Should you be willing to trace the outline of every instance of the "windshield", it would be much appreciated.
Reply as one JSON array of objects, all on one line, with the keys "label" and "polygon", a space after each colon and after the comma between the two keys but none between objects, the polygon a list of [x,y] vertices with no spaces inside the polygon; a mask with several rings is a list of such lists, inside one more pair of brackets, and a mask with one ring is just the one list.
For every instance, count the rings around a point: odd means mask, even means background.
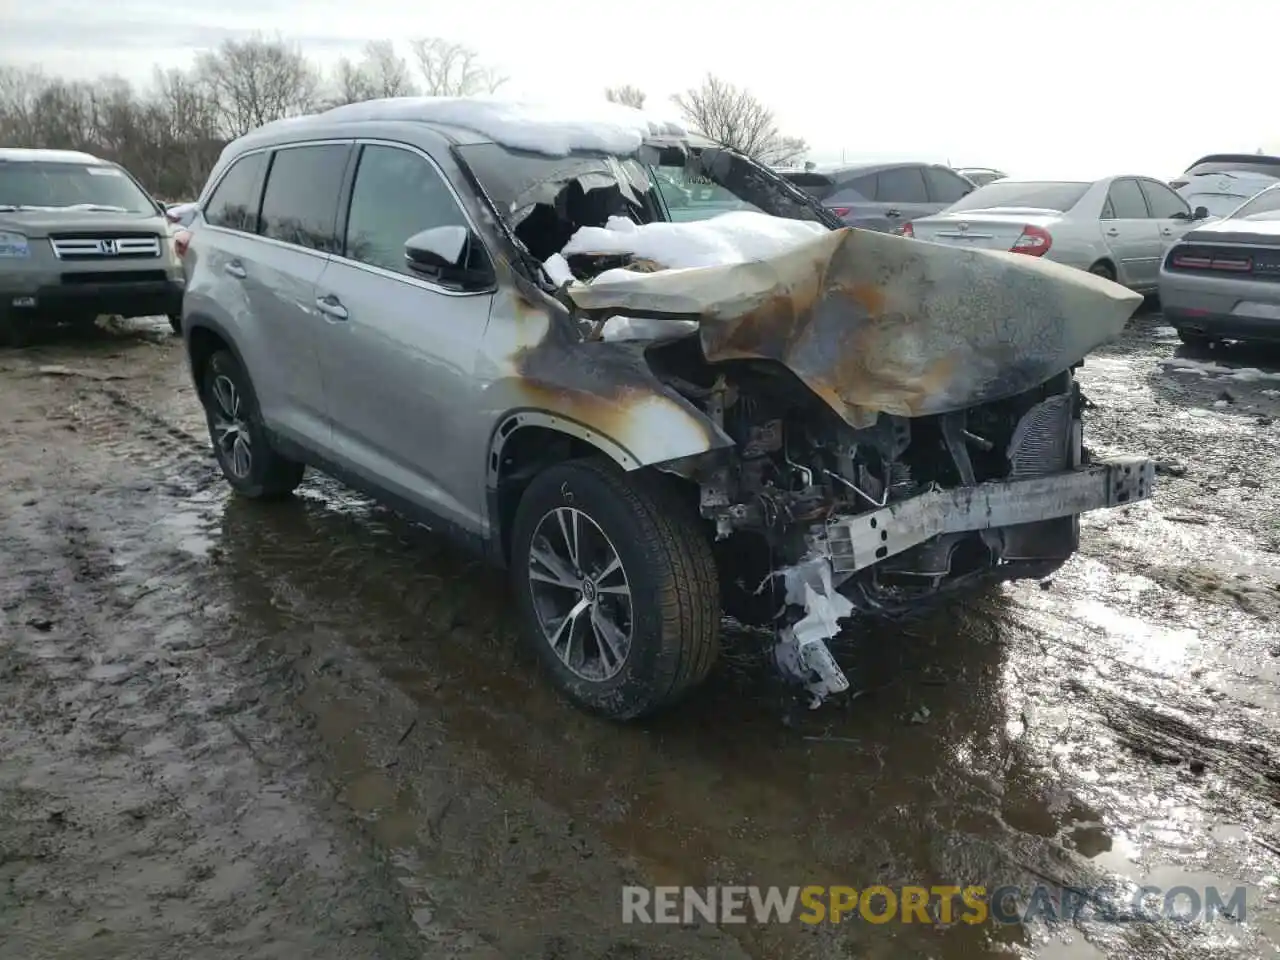
[{"label": "windshield", "polygon": [[1044,209],[1064,212],[1072,208],[1082,198],[1089,188],[1090,183],[1068,182],[1037,182],[1000,180],[978,188],[947,208],[947,212],[1010,207]]},{"label": "windshield", "polygon": [[1211,161],[1195,164],[1185,172],[1184,176],[1193,176],[1216,173],[1251,173],[1280,178],[1280,160],[1259,159],[1248,161],[1229,160],[1217,161]]},{"label": "windshield", "polygon": [[1255,196],[1232,214],[1232,219],[1264,219],[1268,220],[1277,219],[1275,214],[1280,213],[1280,188],[1268,188]]},{"label": "windshield", "polygon": [[663,165],[652,168],[654,182],[666,203],[672,222],[683,222],[704,220],[726,212],[742,210],[762,212],[759,207],[740,198],[724,187],[717,184],[699,170],[682,165]]},{"label": "windshield", "polygon": [[147,195],[120,169],[114,166],[40,161],[0,162],[0,209],[7,207],[61,208],[76,207],[102,207],[121,212],[154,214],[157,210]]}]

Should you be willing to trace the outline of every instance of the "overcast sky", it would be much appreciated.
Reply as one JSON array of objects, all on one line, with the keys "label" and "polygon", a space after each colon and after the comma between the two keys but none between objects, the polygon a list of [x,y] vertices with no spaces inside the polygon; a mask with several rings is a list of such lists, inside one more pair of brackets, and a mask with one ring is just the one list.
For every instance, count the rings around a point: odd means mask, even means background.
[{"label": "overcast sky", "polygon": [[747,88],[774,109],[785,133],[806,138],[814,160],[921,159],[1000,168],[1015,175],[1093,177],[1128,171],[1170,178],[1203,153],[1280,149],[1280,115],[1271,101],[1280,0],[1230,0],[1217,4],[1179,0],[797,0],[789,3],[651,0],[638,3],[498,0],[419,0],[113,0],[95,5],[82,0],[0,0],[0,62],[40,65],[48,72],[84,78],[114,72],[145,83],[155,66],[182,66],[223,39],[262,31],[295,42],[322,64],[357,51],[367,39],[437,36],[472,46],[512,80],[503,92],[533,98],[574,94],[597,97],[604,86],[631,83],[645,90],[652,105],[699,81],[708,70]]}]

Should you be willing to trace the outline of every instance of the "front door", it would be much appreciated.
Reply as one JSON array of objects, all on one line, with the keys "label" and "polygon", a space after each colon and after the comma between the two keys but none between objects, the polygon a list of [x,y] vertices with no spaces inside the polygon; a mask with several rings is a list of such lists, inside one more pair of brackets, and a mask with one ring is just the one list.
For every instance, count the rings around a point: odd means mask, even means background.
[{"label": "front door", "polygon": [[325,318],[321,356],[336,450],[343,465],[389,491],[473,532],[483,529],[482,498],[473,487],[477,463],[461,463],[459,451],[484,448],[475,436],[466,436],[467,414],[480,400],[474,369],[488,320],[493,294],[464,292],[415,275],[407,267],[404,242],[417,233],[437,226],[471,226],[440,171],[426,155],[406,146],[371,142],[360,147],[341,253],[330,260],[317,284],[317,303]]},{"label": "front door", "polygon": [[1142,192],[1136,180],[1131,178],[1119,178],[1112,183],[1100,222],[1102,238],[1116,264],[1119,282],[1134,289],[1150,289],[1156,285],[1161,251],[1161,240],[1156,221],[1151,218]]}]

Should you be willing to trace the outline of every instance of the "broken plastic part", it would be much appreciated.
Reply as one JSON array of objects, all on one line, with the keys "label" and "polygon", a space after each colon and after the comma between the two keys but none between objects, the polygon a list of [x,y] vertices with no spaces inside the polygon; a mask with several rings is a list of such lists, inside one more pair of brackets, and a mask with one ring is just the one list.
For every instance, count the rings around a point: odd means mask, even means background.
[{"label": "broken plastic part", "polygon": [[849,682],[825,643],[840,632],[839,622],[853,613],[853,604],[835,590],[830,561],[824,557],[810,557],[793,566],[777,572],[786,582],[786,603],[802,605],[806,612],[800,620],[781,631],[775,650],[775,661],[783,675],[804,685],[812,697],[810,708],[816,708],[831,694],[843,692],[849,688]]}]

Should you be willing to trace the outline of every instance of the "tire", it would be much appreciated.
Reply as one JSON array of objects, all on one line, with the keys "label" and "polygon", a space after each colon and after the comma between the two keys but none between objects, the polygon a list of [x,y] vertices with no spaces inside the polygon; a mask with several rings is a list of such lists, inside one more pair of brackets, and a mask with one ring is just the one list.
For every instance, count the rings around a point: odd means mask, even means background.
[{"label": "tire", "polygon": [[172,331],[176,335],[181,335],[182,331],[181,315],[169,314],[168,318]]},{"label": "tire", "polygon": [[230,351],[220,350],[212,354],[203,371],[201,397],[216,458],[227,482],[240,494],[253,499],[276,499],[287,496],[299,485],[305,471],[305,465],[282,456],[271,448],[248,376]]},{"label": "tire", "polygon": [[1207,350],[1211,348],[1216,341],[1213,337],[1182,330],[1180,328],[1178,335],[1181,342],[1189,347],[1202,350]]},{"label": "tire", "polygon": [[1113,282],[1117,281],[1115,270],[1108,264],[1104,262],[1099,262],[1094,264],[1090,267],[1088,272],[1094,275],[1102,277]]},{"label": "tire", "polygon": [[[582,709],[622,722],[650,715],[674,704],[705,679],[718,656],[720,621],[718,576],[710,545],[693,510],[659,477],[623,475],[606,461],[573,460],[550,467],[532,479],[519,504],[514,524],[511,572],[523,634],[559,690]],[[547,583],[548,565],[532,562],[535,542],[543,556],[552,550],[569,559],[559,521],[570,525],[577,514],[579,559],[592,585],[577,593]],[[577,621],[577,668],[571,668],[553,646],[543,626],[544,617],[553,632],[562,621],[555,614],[590,601]],[[620,655],[606,659],[598,621],[626,627],[630,642]],[[592,577],[611,555],[620,561],[620,571]],[[620,599],[619,584],[629,589],[629,603]],[[530,576],[531,566],[543,575],[537,581]],[[565,580],[574,572],[564,563]]]}]

